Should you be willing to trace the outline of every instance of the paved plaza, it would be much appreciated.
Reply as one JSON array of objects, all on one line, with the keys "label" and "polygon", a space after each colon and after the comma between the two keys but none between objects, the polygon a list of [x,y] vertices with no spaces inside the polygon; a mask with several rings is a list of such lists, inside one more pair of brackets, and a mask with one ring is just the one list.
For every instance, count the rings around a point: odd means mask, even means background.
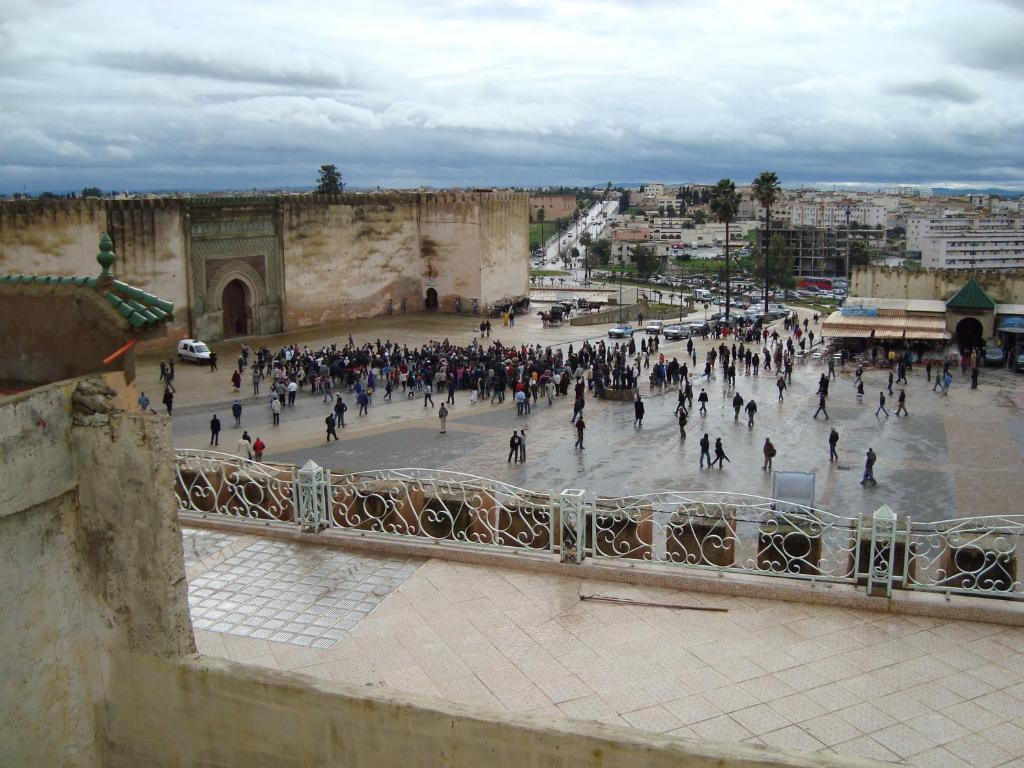
[{"label": "paved plaza", "polygon": [[[267,401],[243,387],[243,427],[268,443],[267,460],[298,464],[310,459],[341,471],[422,466],[468,472],[542,491],[577,487],[606,496],[667,490],[721,490],[771,496],[772,476],[761,471],[763,441],[769,437],[777,448],[774,469],[815,473],[817,505],[841,515],[868,513],[885,503],[901,514],[923,522],[972,515],[1017,513],[1024,490],[1024,377],[997,369],[983,369],[978,391],[958,372],[948,398],[933,392],[922,367],[914,370],[907,388],[909,418],[875,417],[878,392],[885,387],[887,373],[876,369],[865,374],[865,403],[856,404],[850,365],[830,386],[829,419],[815,418],[817,379],[826,368],[809,361],[797,367],[783,403],[778,402],[775,376],[737,376],[737,392],[759,404],[754,429],[733,418],[732,393],[724,388],[721,376],[708,382],[696,380],[695,393],[705,386],[711,398],[707,417],[691,412],[687,439],[681,442],[674,414],[676,392],[650,393],[645,383],[640,390],[648,405],[642,429],[633,427],[633,406],[588,398],[584,414],[588,425],[585,451],[572,449],[571,398],[559,398],[552,407],[542,399],[529,416],[517,417],[513,403],[470,405],[467,391],[458,392],[445,435],[439,435],[436,408],[423,408],[422,396],[408,401],[399,389],[388,403],[378,391],[368,416],[359,417],[351,394],[341,441],[325,444],[323,420],[328,410],[319,397],[300,393],[296,407],[285,409],[280,427],[272,427]],[[216,411],[224,424],[220,450],[233,453],[240,433],[230,415],[230,372],[238,346],[218,345],[222,365],[216,374],[189,364],[178,364],[175,440],[178,447],[208,448],[210,416]],[[438,337],[465,344],[474,337],[476,318],[418,316],[354,323],[332,334],[274,337],[267,342],[276,348],[288,341],[311,346],[332,340],[343,342],[350,331],[358,342],[389,338],[413,345]],[[541,328],[538,318],[525,315],[513,329],[496,328],[493,336],[508,343],[566,344],[599,339],[606,326]],[[698,469],[698,441],[705,430],[712,441],[719,436],[731,461],[723,470]],[[517,466],[506,461],[510,430],[526,428],[528,462]],[[878,487],[860,486],[866,448],[876,450]],[[840,431],[840,462],[829,464],[827,439],[832,425]],[[139,386],[159,391],[153,362],[140,366]],[[662,344],[666,356],[684,358],[685,341]],[[713,342],[697,342],[699,361]],[[440,406],[445,394],[437,393],[433,401]],[[895,397],[889,397],[890,414],[895,412]]]},{"label": "paved plaza", "polygon": [[[941,768],[1024,767],[1024,629],[616,584],[432,559],[375,557],[265,538],[185,529],[185,548],[204,552],[189,568],[190,598],[198,648],[202,653],[351,684],[376,686],[500,710],[595,721],[689,738],[774,745],[796,750],[840,753],[900,764]],[[245,625],[297,619],[321,631],[320,643],[278,642]],[[293,574],[276,617],[262,618],[263,609],[282,597],[263,593],[256,582],[285,560]],[[725,609],[711,612],[581,601],[591,594],[655,603]],[[226,613],[259,617],[217,629],[203,623],[217,601]],[[338,602],[362,600],[383,584],[381,599],[360,615],[338,613]],[[241,564],[254,566],[249,579],[238,578]]]}]

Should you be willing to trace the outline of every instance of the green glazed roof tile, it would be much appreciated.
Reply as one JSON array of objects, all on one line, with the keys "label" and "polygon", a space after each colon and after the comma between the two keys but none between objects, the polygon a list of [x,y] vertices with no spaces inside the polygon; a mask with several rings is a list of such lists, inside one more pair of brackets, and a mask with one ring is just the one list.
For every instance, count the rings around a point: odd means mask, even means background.
[{"label": "green glazed roof tile", "polygon": [[53,285],[72,286],[77,288],[98,290],[112,307],[135,329],[154,327],[173,318],[174,304],[117,279],[100,287],[96,277],[87,276],[35,275],[0,275],[0,284],[39,285]]},{"label": "green glazed roof tile", "polygon": [[974,278],[970,278],[946,303],[946,307],[977,309],[995,309],[995,303],[987,294]]}]

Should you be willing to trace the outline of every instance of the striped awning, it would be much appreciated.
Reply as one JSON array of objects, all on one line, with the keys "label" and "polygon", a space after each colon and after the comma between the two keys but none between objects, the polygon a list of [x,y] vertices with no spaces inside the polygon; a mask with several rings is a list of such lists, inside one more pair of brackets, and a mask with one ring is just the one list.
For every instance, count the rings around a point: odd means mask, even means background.
[{"label": "striped awning", "polygon": [[872,317],[858,316],[844,316],[838,311],[831,314],[823,323],[822,332],[824,336],[832,338],[874,338],[882,340],[898,340],[902,339],[918,341],[933,340],[950,340],[951,334],[945,329],[945,316],[905,314]]}]

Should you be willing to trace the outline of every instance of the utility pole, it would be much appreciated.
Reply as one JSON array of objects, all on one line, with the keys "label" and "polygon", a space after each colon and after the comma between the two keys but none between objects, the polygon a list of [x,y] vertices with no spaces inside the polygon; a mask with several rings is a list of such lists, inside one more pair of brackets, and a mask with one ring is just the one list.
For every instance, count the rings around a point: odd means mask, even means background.
[{"label": "utility pole", "polygon": [[848,282],[850,279],[850,231],[850,217],[851,213],[849,204],[845,208],[846,236],[846,245],[845,270],[844,277]]}]

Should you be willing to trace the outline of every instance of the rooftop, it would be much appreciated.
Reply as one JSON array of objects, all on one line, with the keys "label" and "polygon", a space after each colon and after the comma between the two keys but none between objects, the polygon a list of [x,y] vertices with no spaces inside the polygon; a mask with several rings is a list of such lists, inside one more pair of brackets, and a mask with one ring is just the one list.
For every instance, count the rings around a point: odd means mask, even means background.
[{"label": "rooftop", "polygon": [[[796,750],[857,756],[907,765],[1019,766],[1024,742],[1024,628],[623,584],[436,559],[358,553],[279,540],[254,529],[251,535],[185,528],[184,533],[191,611],[201,653],[338,681],[430,696],[504,711],[594,721],[693,739],[769,744]],[[620,604],[583,599],[593,594],[637,602]]]}]

